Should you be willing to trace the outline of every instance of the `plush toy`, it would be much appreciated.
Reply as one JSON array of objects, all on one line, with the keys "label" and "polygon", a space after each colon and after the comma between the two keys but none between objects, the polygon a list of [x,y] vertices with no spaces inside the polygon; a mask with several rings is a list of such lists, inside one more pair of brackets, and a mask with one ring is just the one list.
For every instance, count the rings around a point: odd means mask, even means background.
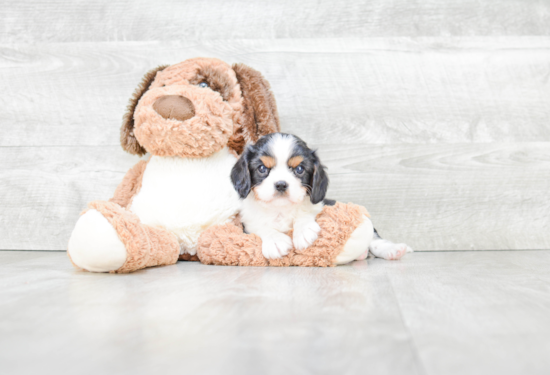
[{"label": "plush toy", "polygon": [[373,228],[365,209],[357,205],[339,203],[325,208],[316,218],[322,229],[313,246],[301,251],[292,251],[283,259],[269,260],[262,257],[260,237],[244,233],[238,219],[239,197],[230,180],[230,172],[245,144],[255,141],[263,135],[279,131],[279,120],[275,101],[268,82],[258,72],[243,64],[229,65],[217,59],[195,58],[170,66],[162,66],[147,73],[130,102],[121,130],[121,145],[127,152],[142,156],[149,152],[150,160],[142,160],[129,170],[109,201],[95,201],[90,203],[77,222],[68,244],[68,254],[75,267],[86,271],[125,273],[148,267],[173,264],[178,260],[199,260],[206,264],[264,266],[330,266],[349,262],[366,253],[373,236]]}]

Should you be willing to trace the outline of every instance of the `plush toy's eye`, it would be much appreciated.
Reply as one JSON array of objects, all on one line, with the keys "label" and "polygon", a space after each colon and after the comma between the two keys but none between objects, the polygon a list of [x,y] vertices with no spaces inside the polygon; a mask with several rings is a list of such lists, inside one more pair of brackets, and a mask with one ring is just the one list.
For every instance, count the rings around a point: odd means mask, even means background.
[{"label": "plush toy's eye", "polygon": [[210,86],[205,82],[200,82],[198,86],[202,88],[206,88]]},{"label": "plush toy's eye", "polygon": [[298,165],[295,169],[295,173],[298,175],[302,175],[304,172],[304,167],[302,165]]},{"label": "plush toy's eye", "polygon": [[264,165],[260,165],[258,168],[258,172],[261,174],[263,174],[267,173],[268,169]]}]

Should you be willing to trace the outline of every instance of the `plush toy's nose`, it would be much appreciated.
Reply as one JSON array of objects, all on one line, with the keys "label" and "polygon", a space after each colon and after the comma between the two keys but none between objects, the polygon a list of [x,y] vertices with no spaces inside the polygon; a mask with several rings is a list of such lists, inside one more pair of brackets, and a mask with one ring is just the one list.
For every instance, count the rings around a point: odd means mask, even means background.
[{"label": "plush toy's nose", "polygon": [[193,104],[188,98],[178,95],[167,95],[159,98],[155,101],[153,105],[153,109],[160,115],[166,119],[173,119],[177,120],[184,121],[191,118],[195,115],[195,109]]}]

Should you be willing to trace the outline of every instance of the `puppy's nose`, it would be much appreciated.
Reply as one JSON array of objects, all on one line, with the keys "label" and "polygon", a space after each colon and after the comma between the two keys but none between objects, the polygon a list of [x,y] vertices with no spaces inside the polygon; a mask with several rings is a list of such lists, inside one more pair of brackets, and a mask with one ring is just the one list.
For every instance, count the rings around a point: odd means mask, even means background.
[{"label": "puppy's nose", "polygon": [[184,121],[191,118],[195,115],[195,109],[193,104],[188,98],[178,95],[167,95],[159,98],[154,102],[153,107],[154,110],[165,119],[176,119],[174,120]]},{"label": "puppy's nose", "polygon": [[288,186],[287,182],[283,181],[279,181],[275,183],[275,187],[277,191],[282,192],[287,191],[285,190],[289,187]]}]

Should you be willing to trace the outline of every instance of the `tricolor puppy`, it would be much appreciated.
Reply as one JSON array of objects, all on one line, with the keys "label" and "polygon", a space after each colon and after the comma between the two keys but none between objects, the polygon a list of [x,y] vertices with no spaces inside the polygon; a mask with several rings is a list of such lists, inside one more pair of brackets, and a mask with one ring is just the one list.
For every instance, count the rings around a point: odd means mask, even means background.
[{"label": "tricolor puppy", "polygon": [[[296,136],[282,133],[274,133],[263,136],[255,145],[248,145],[231,172],[232,183],[242,199],[240,215],[246,233],[254,233],[262,238],[262,253],[266,258],[275,259],[287,255],[292,247],[299,250],[307,248],[317,239],[320,228],[314,219],[322,210],[324,205],[335,205],[334,201],[325,199],[329,179],[315,151],[308,148],[306,143]],[[404,244],[398,244],[382,239],[375,230],[374,237],[367,252],[356,259],[365,259],[369,251],[375,256],[390,260],[398,259],[413,249]],[[293,239],[286,234],[293,228]]]},{"label": "tricolor puppy", "polygon": [[[256,234],[262,238],[262,252],[266,258],[275,259],[286,255],[293,246],[298,250],[306,248],[316,240],[320,229],[315,220],[317,214],[321,212],[324,204],[335,204],[331,201],[324,201],[329,182],[328,177],[315,151],[309,149],[304,141],[293,135],[281,133],[272,133],[263,137],[254,145],[248,146],[232,170],[231,177],[233,184],[243,201],[240,213],[246,232]],[[292,240],[286,233],[294,228]]]}]

